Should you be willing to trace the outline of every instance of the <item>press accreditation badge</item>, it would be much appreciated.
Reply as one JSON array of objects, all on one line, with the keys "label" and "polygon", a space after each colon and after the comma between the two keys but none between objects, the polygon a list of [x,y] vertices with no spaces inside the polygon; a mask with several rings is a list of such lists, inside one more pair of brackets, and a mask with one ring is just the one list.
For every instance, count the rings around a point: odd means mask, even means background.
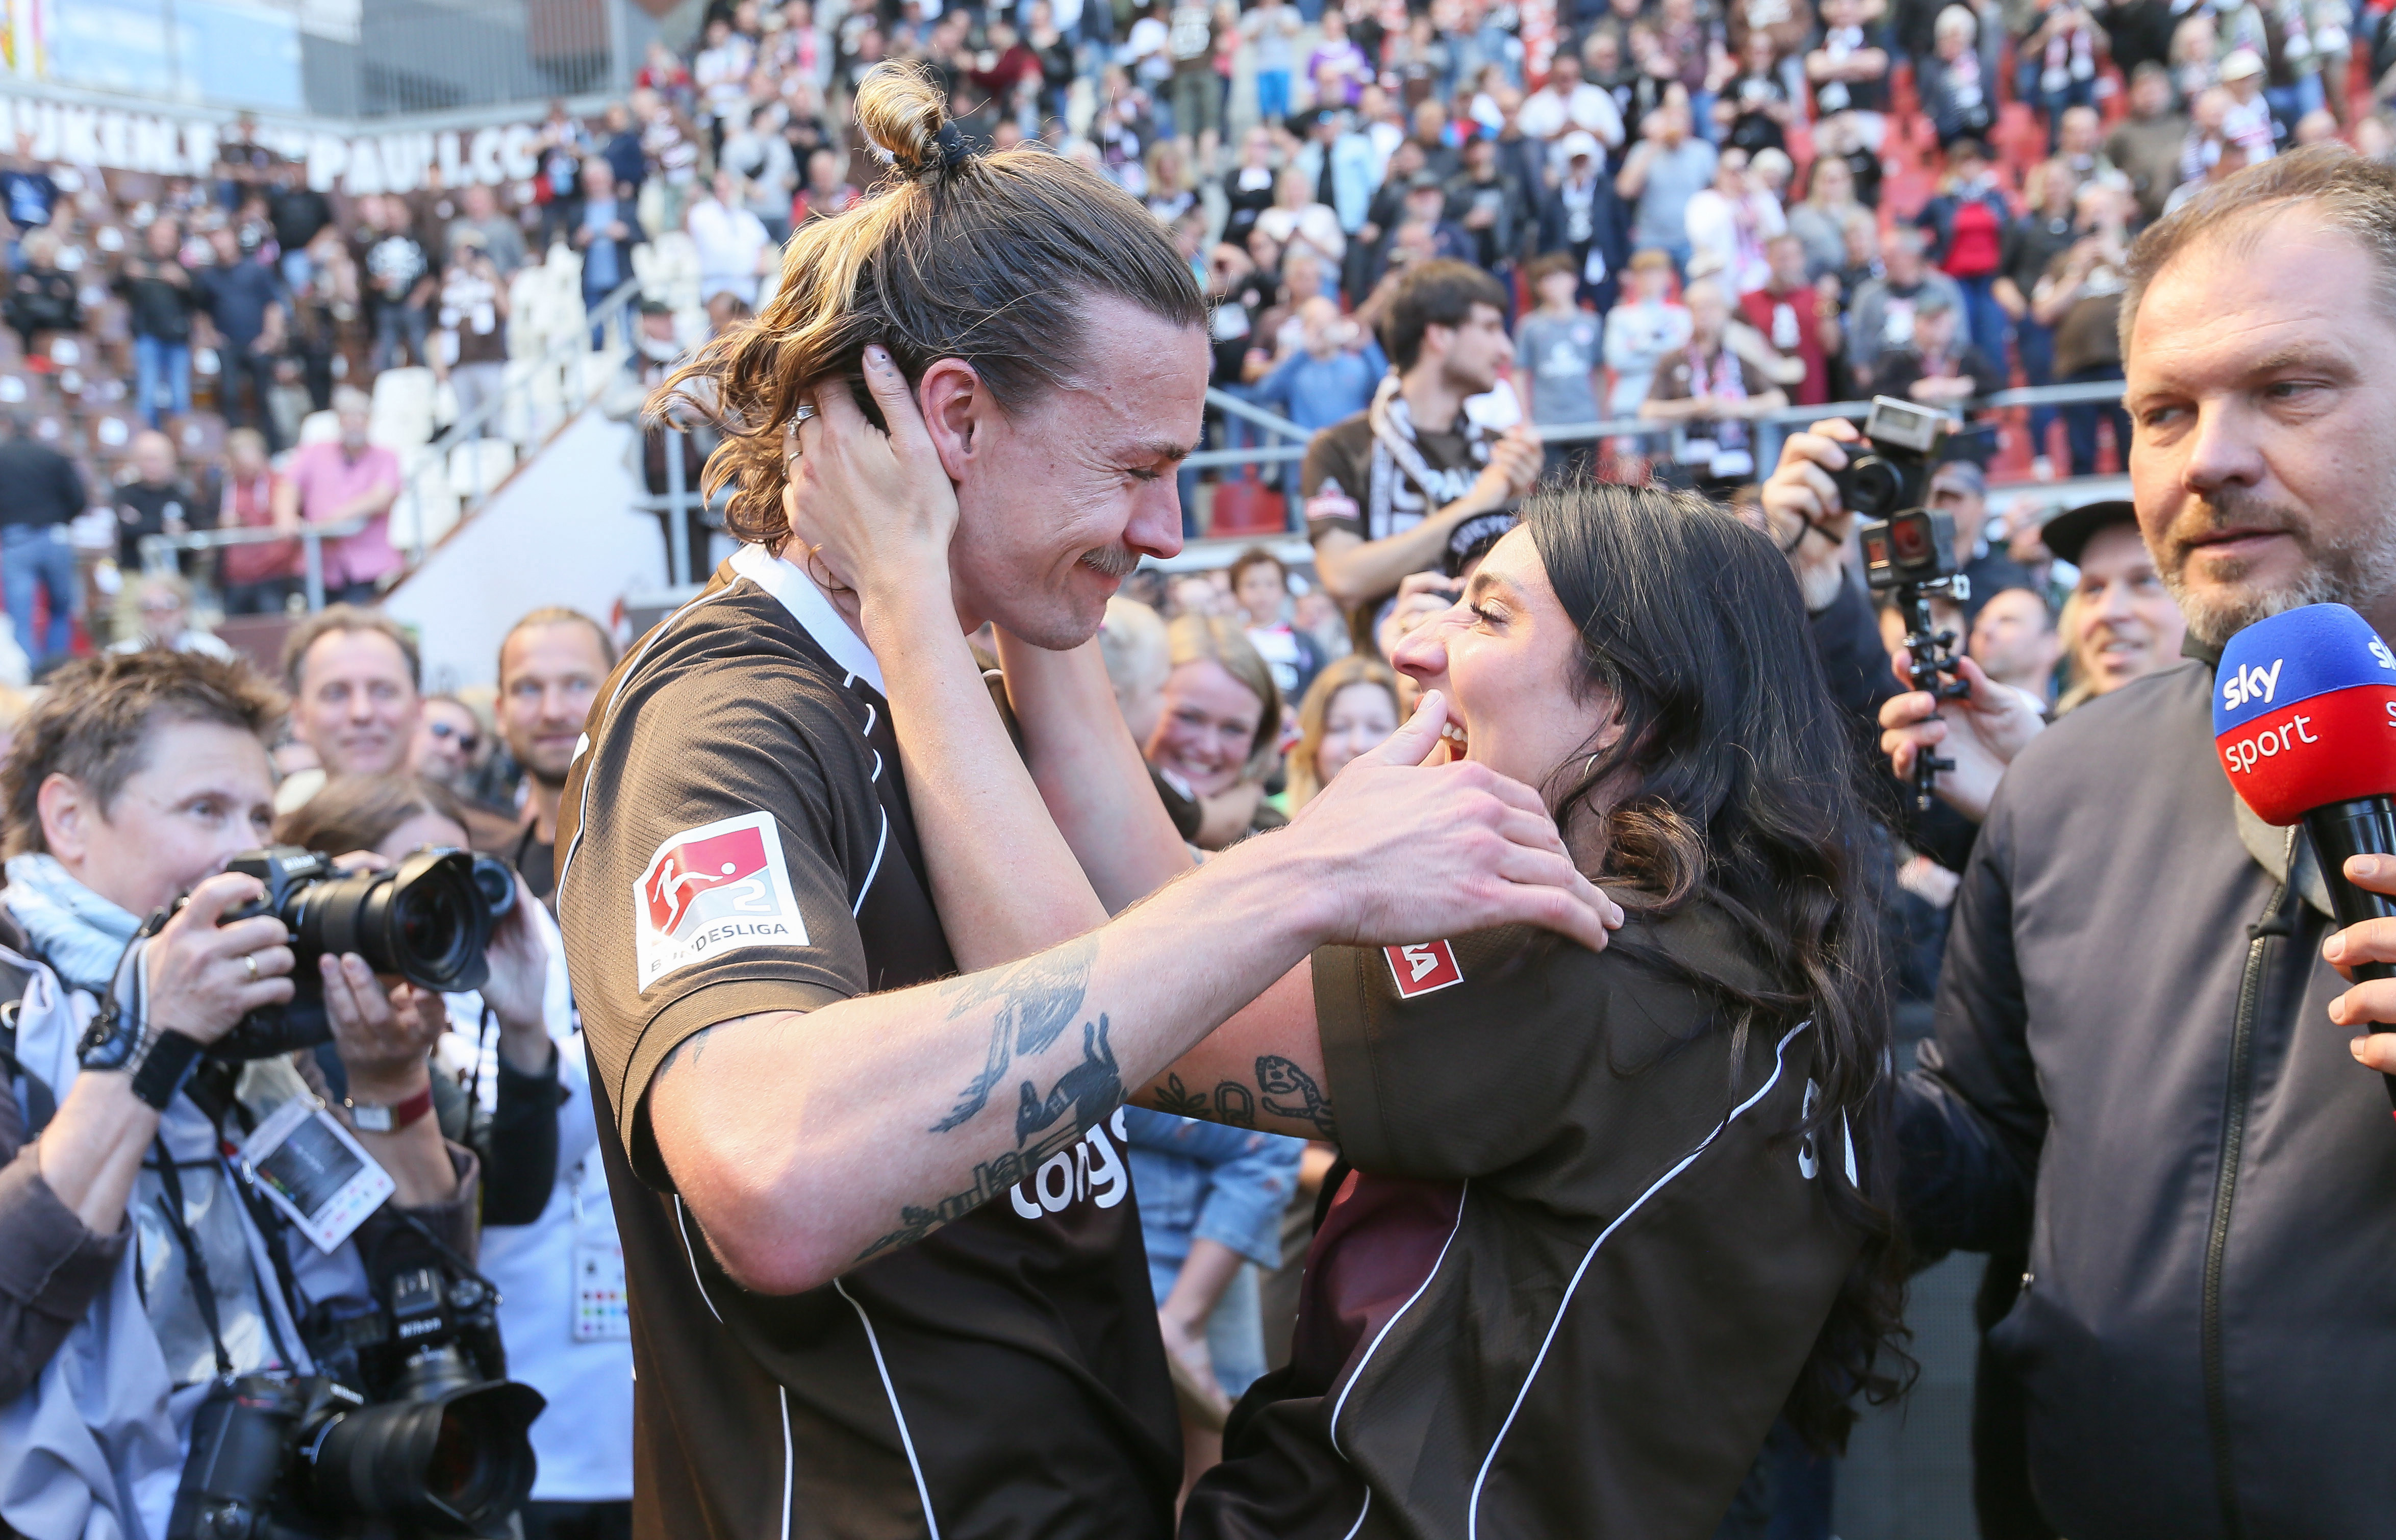
[{"label": "press accreditation badge", "polygon": [[630,1341],[627,1273],[620,1241],[612,1235],[578,1238],[572,1250],[573,1287],[572,1340],[579,1343]]},{"label": "press accreditation badge", "polygon": [[633,895],[638,986],[644,991],[664,975],[731,951],[756,946],[804,947],[809,941],[785,863],[776,819],[769,813],[758,812],[722,820],[672,836],[660,845],[636,884]]},{"label": "press accreditation badge", "polygon": [[292,1095],[263,1121],[240,1148],[236,1155],[243,1175],[323,1253],[331,1254],[396,1190],[394,1181],[313,1095]]}]

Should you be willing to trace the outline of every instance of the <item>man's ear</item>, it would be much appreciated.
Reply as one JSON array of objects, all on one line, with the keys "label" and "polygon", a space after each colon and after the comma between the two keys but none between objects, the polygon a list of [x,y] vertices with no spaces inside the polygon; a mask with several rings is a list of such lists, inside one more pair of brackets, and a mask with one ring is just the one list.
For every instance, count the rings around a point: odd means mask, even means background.
[{"label": "man's ear", "polygon": [[1434,322],[1426,325],[1421,336],[1418,358],[1418,362],[1423,357],[1443,357],[1452,346],[1456,336],[1456,327]]},{"label": "man's ear", "polygon": [[93,820],[99,816],[98,803],[81,784],[62,773],[54,772],[44,779],[36,793],[36,810],[47,850],[70,868],[80,864],[87,853]]},{"label": "man's ear", "polygon": [[978,445],[992,404],[988,392],[970,365],[954,358],[943,358],[928,365],[915,386],[919,406],[944,470],[952,481],[962,481]]}]

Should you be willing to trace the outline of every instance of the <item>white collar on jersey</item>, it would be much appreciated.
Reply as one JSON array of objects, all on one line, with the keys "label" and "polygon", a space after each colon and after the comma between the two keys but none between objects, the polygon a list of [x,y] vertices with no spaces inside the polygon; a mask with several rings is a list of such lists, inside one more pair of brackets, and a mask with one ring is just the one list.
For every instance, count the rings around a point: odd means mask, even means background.
[{"label": "white collar on jersey", "polygon": [[733,554],[730,564],[735,572],[749,578],[778,599],[796,621],[837,665],[886,697],[887,692],[878,662],[869,647],[799,566],[771,555],[759,544],[744,544]]}]

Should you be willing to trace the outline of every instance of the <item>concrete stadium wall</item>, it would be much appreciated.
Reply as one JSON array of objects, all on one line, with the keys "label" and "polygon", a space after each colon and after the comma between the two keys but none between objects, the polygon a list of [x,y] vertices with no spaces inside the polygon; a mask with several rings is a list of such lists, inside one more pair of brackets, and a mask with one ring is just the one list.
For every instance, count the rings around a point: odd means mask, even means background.
[{"label": "concrete stadium wall", "polygon": [[541,605],[569,604],[608,624],[622,595],[657,590],[666,583],[664,545],[656,517],[626,507],[641,491],[629,458],[632,430],[588,409],[560,432],[473,515],[459,526],[385,602],[386,612],[419,631],[429,691],[495,683],[497,646],[516,617]]}]

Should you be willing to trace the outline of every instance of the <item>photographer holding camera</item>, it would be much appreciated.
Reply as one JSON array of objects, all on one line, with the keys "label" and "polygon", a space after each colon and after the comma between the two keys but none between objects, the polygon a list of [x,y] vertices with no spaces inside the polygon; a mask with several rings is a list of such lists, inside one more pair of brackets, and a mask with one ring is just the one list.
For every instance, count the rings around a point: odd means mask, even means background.
[{"label": "photographer holding camera", "polygon": [[[266,843],[273,786],[266,747],[286,702],[246,667],[195,655],[149,652],[82,660],[60,671],[21,725],[0,779],[8,854],[1,960],[22,999],[2,1021],[12,1027],[11,1095],[1,1099],[0,1269],[0,1528],[39,1537],[183,1533],[191,1521],[177,1500],[197,1415],[231,1428],[247,1405],[227,1407],[234,1377],[316,1373],[327,1348],[362,1353],[363,1334],[330,1339],[318,1329],[403,1302],[387,1267],[410,1247],[459,1263],[474,1250],[477,1165],[432,1122],[427,1049],[443,1026],[438,997],[411,984],[389,985],[356,953],[309,957],[347,1083],[341,1132],[303,1147],[313,1165],[280,1182],[256,1127],[325,1095],[313,1055],[300,1053],[231,1061],[227,1035],[277,1018],[295,999],[295,945],[273,914],[228,918],[266,895],[258,876],[223,870],[230,857]],[[390,1202],[294,1236],[266,1192],[309,1192],[346,1150],[381,1168],[375,1186]],[[122,967],[145,918],[189,896]],[[263,1177],[224,1153],[247,1143]]]}]

